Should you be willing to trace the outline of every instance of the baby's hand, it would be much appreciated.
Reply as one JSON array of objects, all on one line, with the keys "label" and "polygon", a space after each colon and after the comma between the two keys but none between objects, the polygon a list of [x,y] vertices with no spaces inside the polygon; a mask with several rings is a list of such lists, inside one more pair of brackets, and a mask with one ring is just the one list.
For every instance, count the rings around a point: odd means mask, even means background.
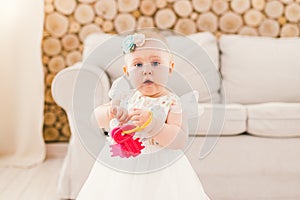
[{"label": "baby's hand", "polygon": [[112,106],[111,107],[109,113],[110,114],[110,118],[115,118],[121,123],[119,124],[123,124],[127,122],[128,122],[129,118],[127,110],[125,108],[118,106],[114,105]]},{"label": "baby's hand", "polygon": [[129,116],[130,119],[135,126],[141,126],[149,119],[151,115],[149,110],[145,110],[136,108],[134,108],[134,110]]}]

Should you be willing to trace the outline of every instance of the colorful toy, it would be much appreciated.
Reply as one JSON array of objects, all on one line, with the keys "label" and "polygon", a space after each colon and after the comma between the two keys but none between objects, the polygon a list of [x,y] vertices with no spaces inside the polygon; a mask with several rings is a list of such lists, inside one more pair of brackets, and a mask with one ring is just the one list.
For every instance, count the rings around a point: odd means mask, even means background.
[{"label": "colorful toy", "polygon": [[117,144],[110,145],[112,154],[112,157],[117,156],[119,156],[123,158],[125,157],[127,158],[131,156],[135,157],[136,156],[140,154],[142,149],[145,148],[139,140],[141,138],[132,139],[135,134],[135,132],[134,132],[127,134],[123,133],[123,131],[125,131],[136,128],[134,125],[125,125],[123,126],[119,126],[115,128],[111,131],[111,135],[114,140]]},{"label": "colorful toy", "polygon": [[111,132],[111,136],[117,144],[110,145],[112,154],[111,157],[119,156],[123,158],[125,157],[127,158],[131,156],[135,157],[141,153],[141,150],[145,148],[145,146],[142,146],[142,142],[138,140],[141,138],[137,138],[133,139],[133,136],[136,134],[134,133],[143,129],[149,125],[152,120],[152,112],[150,112],[150,118],[141,126],[136,126],[129,124],[121,126],[115,127]]}]

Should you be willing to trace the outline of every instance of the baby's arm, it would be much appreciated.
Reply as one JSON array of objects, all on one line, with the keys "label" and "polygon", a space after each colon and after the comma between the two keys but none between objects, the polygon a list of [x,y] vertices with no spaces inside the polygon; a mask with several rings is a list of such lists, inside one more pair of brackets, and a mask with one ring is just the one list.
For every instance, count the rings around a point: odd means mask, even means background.
[{"label": "baby's arm", "polygon": [[103,128],[109,129],[109,123],[112,118],[117,118],[118,121],[122,124],[127,122],[128,120],[128,114],[126,109],[118,105],[113,104],[111,100],[110,102],[99,106],[95,109],[93,115],[95,118],[98,127]]},{"label": "baby's arm", "polygon": [[167,118],[166,123],[163,124],[163,126],[154,137],[153,136],[154,141],[158,142],[160,146],[161,146],[172,149],[182,149],[185,147],[188,137],[188,127],[187,120],[182,114],[182,112],[174,112],[170,111]]},{"label": "baby's arm", "polygon": [[94,116],[98,127],[101,128],[109,129],[109,123],[112,118],[112,116],[110,116],[109,112],[111,108],[112,104],[111,100],[110,102],[107,103],[99,106],[95,109],[92,115],[93,118]]}]

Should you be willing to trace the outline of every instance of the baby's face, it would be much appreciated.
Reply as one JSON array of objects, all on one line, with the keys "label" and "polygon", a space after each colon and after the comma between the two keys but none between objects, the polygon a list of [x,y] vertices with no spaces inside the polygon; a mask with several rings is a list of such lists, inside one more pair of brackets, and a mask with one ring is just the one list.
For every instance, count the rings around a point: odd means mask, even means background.
[{"label": "baby's face", "polygon": [[153,97],[157,97],[165,93],[165,86],[168,80],[168,78],[172,71],[173,65],[170,59],[170,55],[168,53],[161,50],[147,49],[136,49],[135,51],[125,56],[126,67],[125,71],[134,87],[140,91],[143,95]]}]

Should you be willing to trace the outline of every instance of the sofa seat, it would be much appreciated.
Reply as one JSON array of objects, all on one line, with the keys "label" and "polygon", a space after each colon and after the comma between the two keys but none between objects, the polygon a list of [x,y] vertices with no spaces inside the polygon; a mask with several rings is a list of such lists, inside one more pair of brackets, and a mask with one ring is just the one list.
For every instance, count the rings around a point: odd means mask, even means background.
[{"label": "sofa seat", "polygon": [[[213,199],[237,199],[241,200],[248,199],[300,199],[300,164],[299,160],[300,150],[300,138],[269,138],[252,136],[247,134],[232,136],[222,136],[217,138],[217,143],[209,154],[202,159],[199,159],[199,153],[203,143],[207,138],[200,136],[195,137],[193,142],[186,154],[195,170],[200,178],[208,195]],[[211,135],[209,138],[213,138]]]},{"label": "sofa seat", "polygon": [[[246,124],[247,114],[246,107],[240,104],[216,104],[200,103],[199,106],[203,111],[200,117],[197,132],[195,132],[195,135],[236,135],[242,133],[246,131]],[[216,115],[217,116],[213,116],[213,114]]]},{"label": "sofa seat", "polygon": [[297,136],[300,137],[300,103],[277,103],[266,103],[251,105],[247,105],[248,115],[248,125],[247,132],[256,135],[260,136],[281,137],[293,137]]},{"label": "sofa seat", "polygon": [[207,193],[211,198],[213,200],[295,200],[300,199],[300,196],[298,191],[300,186],[299,176],[291,175],[249,175],[245,174],[241,175],[228,175],[216,176],[205,175],[201,176],[202,183],[206,184],[205,187]]}]

